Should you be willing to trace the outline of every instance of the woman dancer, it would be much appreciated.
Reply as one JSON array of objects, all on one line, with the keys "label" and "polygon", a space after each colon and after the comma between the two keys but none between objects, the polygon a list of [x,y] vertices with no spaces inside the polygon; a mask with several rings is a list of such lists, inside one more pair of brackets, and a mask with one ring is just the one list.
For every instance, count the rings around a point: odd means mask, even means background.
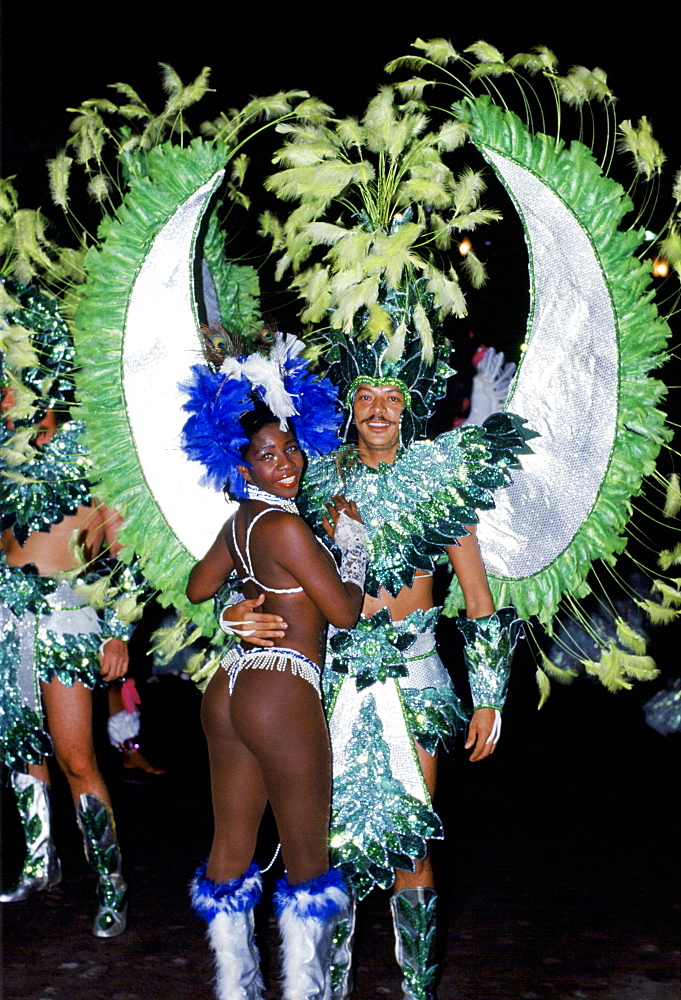
[{"label": "woman dancer", "polygon": [[294,503],[305,461],[293,431],[260,403],[239,421],[249,442],[238,470],[246,484],[247,498],[219,533],[210,550],[191,572],[186,595],[195,603],[211,598],[234,570],[243,579],[245,597],[254,598],[265,591],[264,611],[287,619],[287,648],[240,648],[227,654],[205,693],[201,714],[209,748],[215,824],[214,840],[208,863],[200,868],[192,886],[193,907],[209,922],[209,937],[217,957],[219,998],[258,1000],[263,989],[253,937],[253,909],[261,894],[261,874],[252,860],[259,825],[268,800],[277,823],[287,876],[279,885],[275,900],[282,936],[285,998],[325,996],[333,932],[348,909],[348,896],[341,873],[328,867],[328,836],[331,782],[330,746],[320,698],[319,675],[324,656],[326,622],[350,629],[360,614],[366,558],[363,527],[354,504],[341,496],[332,497],[325,526],[342,551],[341,573],[298,514]]}]

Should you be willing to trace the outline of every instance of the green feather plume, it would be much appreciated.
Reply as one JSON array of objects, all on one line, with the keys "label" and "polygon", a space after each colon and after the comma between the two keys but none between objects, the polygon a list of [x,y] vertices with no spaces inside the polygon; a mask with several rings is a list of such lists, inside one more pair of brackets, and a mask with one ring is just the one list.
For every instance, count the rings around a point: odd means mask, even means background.
[{"label": "green feather plume", "polygon": [[220,654],[215,654],[205,650],[196,653],[189,657],[186,667],[186,671],[201,691],[205,691],[208,684],[219,667],[224,651]]},{"label": "green feather plume", "polygon": [[672,473],[668,479],[663,513],[666,518],[671,518],[677,516],[681,507],[681,485],[678,473]]},{"label": "green feather plume", "polygon": [[414,48],[422,50],[426,58],[440,66],[445,66],[462,58],[454,48],[449,40],[442,38],[431,39],[427,41],[417,38],[413,45]]},{"label": "green feather plume", "polygon": [[681,581],[675,578],[672,582],[676,584],[676,588],[671,586],[663,580],[657,579],[653,581],[652,590],[662,595],[662,605],[664,608],[677,607],[681,604],[681,590],[677,589]]},{"label": "green feather plume", "polygon": [[660,605],[648,599],[641,601],[634,601],[647,615],[651,622],[656,625],[667,625],[676,620],[681,613],[681,609]]},{"label": "green feather plume", "polygon": [[550,679],[555,680],[562,684],[571,684],[578,675],[577,671],[560,668],[541,650],[540,651],[543,671]]},{"label": "green feather plume", "polygon": [[549,679],[544,671],[538,665],[537,667],[535,676],[540,696],[538,704],[538,708],[541,709],[546,702],[551,692],[551,687]]},{"label": "green feather plume", "polygon": [[673,225],[668,232],[658,245],[660,256],[667,260],[672,266],[681,279],[681,232]]},{"label": "green feather plume", "polygon": [[39,367],[39,357],[31,341],[31,332],[24,327],[19,325],[4,326],[3,321],[0,314],[0,349],[4,356],[4,363],[14,371],[19,372],[27,368]]},{"label": "green feather plume", "polygon": [[[25,475],[14,470],[2,469],[0,471],[0,475],[21,487],[37,483],[35,477]],[[4,455],[4,451],[0,447],[0,455]]]},{"label": "green feather plume", "polygon": [[634,629],[621,617],[617,616],[615,620],[617,637],[620,642],[629,649],[638,655],[644,655],[647,647],[647,639]]},{"label": "green feather plume", "polygon": [[[76,581],[74,584],[74,589],[78,594],[87,604],[96,609],[101,610],[107,607],[115,590],[112,592],[110,575],[106,575],[92,582],[88,583]],[[79,566],[76,572],[81,572],[83,567]]]},{"label": "green feather plume", "polygon": [[108,199],[111,189],[111,182],[105,174],[100,172],[93,175],[87,186],[87,193],[93,201],[100,203]]},{"label": "green feather plume", "polygon": [[665,572],[670,569],[672,565],[676,565],[681,564],[681,541],[671,550],[663,550],[658,557],[658,566]]},{"label": "green feather plume", "polygon": [[620,137],[617,148],[621,152],[631,154],[635,169],[649,180],[655,174],[659,174],[666,159],[658,141],[654,137],[652,133],[652,125],[645,116],[640,119],[637,127],[633,126],[631,120],[626,120],[620,123],[619,128]]},{"label": "green feather plume", "polygon": [[565,77],[555,77],[562,100],[570,106],[581,108],[584,103],[593,100],[613,102],[615,98],[612,92],[607,85],[607,77],[603,70],[597,67],[592,71],[583,66],[573,66]]},{"label": "green feather plume", "polygon": [[17,374],[8,367],[4,373],[8,383],[13,388],[14,404],[5,411],[5,418],[15,421],[33,420],[41,399],[36,392],[29,386],[25,386]]},{"label": "green feather plume", "polygon": [[519,53],[508,59],[508,65],[513,68],[521,68],[531,75],[535,75],[538,73],[554,73],[558,65],[558,60],[554,53],[545,46],[536,46],[528,53]]},{"label": "green feather plume", "polygon": [[601,659],[597,662],[587,659],[580,661],[585,668],[586,672],[597,677],[608,690],[614,692],[624,689],[631,689],[632,685],[630,678],[638,680],[650,680],[655,678],[659,673],[652,657],[626,653],[612,643],[601,653]]},{"label": "green feather plume", "polygon": [[143,600],[139,600],[134,596],[129,593],[117,599],[114,603],[113,608],[116,617],[122,622],[126,624],[131,624],[137,621],[141,618],[144,611],[146,602]]},{"label": "green feather plume", "polygon": [[471,54],[481,63],[505,64],[505,58],[499,49],[483,40],[479,41],[467,47],[464,51]]},{"label": "green feather plume", "polygon": [[59,207],[66,210],[69,200],[68,189],[70,170],[74,160],[62,150],[57,156],[52,159],[48,160],[48,173],[51,197],[54,204]]},{"label": "green feather plume", "polygon": [[172,626],[156,629],[152,635],[150,649],[153,654],[157,655],[162,662],[168,662],[183,649],[198,639],[201,634],[201,629],[190,629],[191,621],[188,616],[181,615]]}]

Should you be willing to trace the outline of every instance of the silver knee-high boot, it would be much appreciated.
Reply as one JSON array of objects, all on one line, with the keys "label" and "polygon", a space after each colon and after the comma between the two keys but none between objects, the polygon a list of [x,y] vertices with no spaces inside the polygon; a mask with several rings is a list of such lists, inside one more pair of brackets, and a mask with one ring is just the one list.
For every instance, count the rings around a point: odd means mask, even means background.
[{"label": "silver knee-high boot", "polygon": [[329,971],[331,992],[331,1000],[349,1000],[353,987],[353,976],[352,967],[356,917],[356,898],[351,885],[346,882],[349,896],[349,903],[346,915],[339,918],[333,937]]},{"label": "silver knee-high boot", "polygon": [[434,960],[435,948],[436,914],[437,895],[433,889],[425,887],[403,889],[391,898],[391,909],[395,934],[395,955],[403,974],[402,988],[404,1000],[433,1000],[437,967]]},{"label": "silver knee-high boot", "polygon": [[10,780],[17,803],[26,843],[26,853],[22,870],[16,884],[5,893],[0,894],[0,902],[12,902],[22,900],[34,892],[55,887],[62,879],[61,867],[51,835],[50,787],[32,775],[11,771]]},{"label": "silver knee-high boot", "polygon": [[278,883],[274,899],[282,943],[283,1000],[331,1000],[331,979],[330,970],[335,934],[341,923],[350,917],[350,900],[345,881],[340,871],[332,868],[321,877],[292,886],[285,878]]},{"label": "silver knee-high boot", "polygon": [[117,936],[125,930],[127,918],[127,887],[121,872],[121,854],[117,840],[113,813],[109,806],[93,794],[85,793],[80,795],[77,810],[77,822],[83,836],[86,858],[99,877],[97,893],[99,905],[92,931],[95,936],[105,938]]},{"label": "silver knee-high boot", "polygon": [[259,955],[254,936],[254,909],[262,896],[262,880],[260,871],[255,862],[241,877],[219,884],[206,876],[206,863],[199,867],[190,886],[190,893],[193,909],[208,925],[207,935],[216,960],[215,988],[218,1000],[262,1000],[264,988],[259,965]]}]

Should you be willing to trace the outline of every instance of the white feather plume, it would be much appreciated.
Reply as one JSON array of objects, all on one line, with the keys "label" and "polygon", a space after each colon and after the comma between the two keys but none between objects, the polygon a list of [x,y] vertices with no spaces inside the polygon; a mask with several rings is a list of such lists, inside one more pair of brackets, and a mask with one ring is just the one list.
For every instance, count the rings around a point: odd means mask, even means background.
[{"label": "white feather plume", "polygon": [[284,429],[287,419],[298,413],[291,396],[284,386],[285,367],[287,362],[297,357],[305,348],[304,343],[294,336],[286,336],[278,331],[268,355],[253,353],[241,362],[234,358],[226,358],[219,371],[229,377],[238,377],[243,375],[253,386],[263,390],[265,403],[280,422],[281,429]]}]

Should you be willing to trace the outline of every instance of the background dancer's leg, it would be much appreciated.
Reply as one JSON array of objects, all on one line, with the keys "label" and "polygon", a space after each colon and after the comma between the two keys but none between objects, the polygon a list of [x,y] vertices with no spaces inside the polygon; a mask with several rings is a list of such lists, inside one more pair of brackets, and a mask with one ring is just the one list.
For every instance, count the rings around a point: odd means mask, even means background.
[{"label": "background dancer's leg", "polygon": [[111,799],[96,759],[92,733],[92,692],[78,681],[70,687],[55,679],[49,683],[41,682],[42,698],[56,759],[68,782],[76,810],[78,824],[83,836],[86,857],[98,877],[98,909],[93,926],[93,934],[98,937],[113,937],[125,931],[127,908],[127,886],[121,872],[121,858],[111,806]]},{"label": "background dancer's leg", "polygon": [[41,682],[41,691],[49,732],[52,739],[56,761],[67,779],[73,801],[77,808],[81,794],[93,794],[110,806],[110,796],[96,759],[92,731],[92,691],[77,681],[70,688],[56,679],[48,683]]}]

